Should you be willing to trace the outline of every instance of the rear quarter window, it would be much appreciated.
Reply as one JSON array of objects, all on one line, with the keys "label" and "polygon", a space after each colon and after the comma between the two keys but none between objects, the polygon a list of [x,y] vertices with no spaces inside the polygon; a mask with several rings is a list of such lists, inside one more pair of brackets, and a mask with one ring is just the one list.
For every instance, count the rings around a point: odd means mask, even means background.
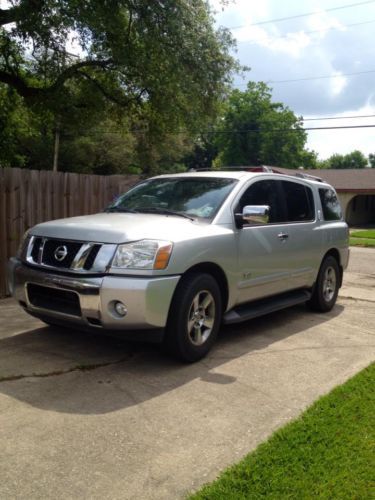
[{"label": "rear quarter window", "polygon": [[319,188],[319,194],[322,206],[324,220],[328,221],[337,220],[342,220],[342,212],[340,204],[336,194],[334,190],[329,188]]}]

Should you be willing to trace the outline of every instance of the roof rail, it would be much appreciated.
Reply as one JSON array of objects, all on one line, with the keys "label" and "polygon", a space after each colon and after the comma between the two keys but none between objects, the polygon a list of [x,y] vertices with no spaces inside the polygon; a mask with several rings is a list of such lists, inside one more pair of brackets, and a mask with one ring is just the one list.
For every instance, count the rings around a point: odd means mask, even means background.
[{"label": "roof rail", "polygon": [[237,171],[258,172],[266,172],[271,173],[273,172],[272,168],[267,166],[262,165],[260,166],[233,166],[221,167],[218,169],[214,169],[206,167],[202,168],[192,168],[188,170],[192,172],[213,171]]},{"label": "roof rail", "polygon": [[319,182],[323,182],[323,179],[319,177],[310,175],[311,174],[307,174],[300,172],[296,172],[298,173],[294,174],[296,177],[303,178],[310,180],[318,181]]},{"label": "roof rail", "polygon": [[258,166],[234,166],[222,167],[218,169],[212,169],[207,167],[203,168],[193,168],[189,169],[190,172],[219,171],[238,171],[255,172],[276,173],[278,174],[295,176],[297,177],[320,182],[324,182],[322,178],[301,172],[300,170],[296,171],[295,173],[282,171],[277,168],[279,167],[272,167],[264,165]]}]

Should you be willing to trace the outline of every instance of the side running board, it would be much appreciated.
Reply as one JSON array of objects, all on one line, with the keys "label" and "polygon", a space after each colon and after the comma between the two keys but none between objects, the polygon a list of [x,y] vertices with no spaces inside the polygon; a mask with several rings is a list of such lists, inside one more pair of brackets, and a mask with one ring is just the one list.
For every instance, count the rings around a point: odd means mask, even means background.
[{"label": "side running board", "polygon": [[308,301],[311,297],[311,292],[306,290],[293,290],[295,291],[284,293],[279,295],[258,300],[237,306],[226,313],[223,318],[224,324],[231,324],[240,322],[255,318],[256,317],[264,315],[298,304]]}]

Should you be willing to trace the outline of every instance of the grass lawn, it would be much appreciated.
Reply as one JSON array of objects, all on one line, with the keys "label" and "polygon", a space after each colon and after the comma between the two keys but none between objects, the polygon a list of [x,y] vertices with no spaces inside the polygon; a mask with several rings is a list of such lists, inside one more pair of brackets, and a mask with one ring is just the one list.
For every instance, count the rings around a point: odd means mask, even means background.
[{"label": "grass lawn", "polygon": [[328,499],[366,499],[375,498],[375,364],[372,364],[353,378],[316,402],[296,420],[278,431],[266,442],[262,444],[238,464],[228,469],[213,483],[205,486],[201,491],[190,497],[190,500],[215,499],[299,499],[321,498]]},{"label": "grass lawn", "polygon": [[354,246],[375,247],[375,230],[363,230],[361,231],[354,231],[350,233],[350,246]]}]

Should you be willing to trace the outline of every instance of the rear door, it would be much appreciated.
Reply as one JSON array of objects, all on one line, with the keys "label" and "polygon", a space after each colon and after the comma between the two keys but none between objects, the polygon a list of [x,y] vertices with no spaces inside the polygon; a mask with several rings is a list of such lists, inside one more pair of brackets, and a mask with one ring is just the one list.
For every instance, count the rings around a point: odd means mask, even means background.
[{"label": "rear door", "polygon": [[287,235],[287,240],[285,246],[288,252],[289,284],[290,288],[310,287],[313,283],[317,270],[320,264],[322,247],[320,226],[316,221],[316,212],[312,188],[306,183],[288,180],[281,180],[282,197],[285,203],[286,219],[285,232]]},{"label": "rear door", "polygon": [[240,213],[245,205],[270,205],[270,218],[268,224],[246,225],[238,232],[239,266],[240,277],[239,282],[239,303],[284,292],[293,289],[312,286],[315,277],[317,264],[321,257],[321,233],[315,219],[315,210],[313,193],[311,187],[302,182],[276,179],[269,179],[255,181],[248,187],[241,197],[235,212]]}]

